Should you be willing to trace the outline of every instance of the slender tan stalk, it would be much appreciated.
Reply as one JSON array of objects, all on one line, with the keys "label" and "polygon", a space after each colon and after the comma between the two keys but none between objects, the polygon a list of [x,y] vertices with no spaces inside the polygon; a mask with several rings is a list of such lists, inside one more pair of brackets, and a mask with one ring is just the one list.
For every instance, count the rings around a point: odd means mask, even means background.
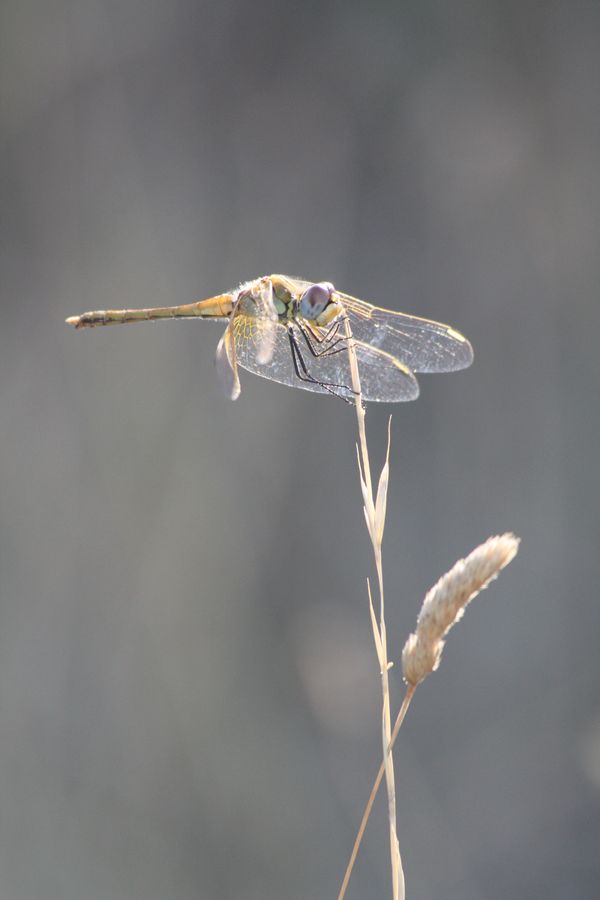
[{"label": "slender tan stalk", "polygon": [[[351,875],[358,853],[375,798],[382,780],[385,769],[383,760],[376,777],[368,800],[361,821],[337,900],[344,900]],[[408,686],[403,701],[392,731],[390,743],[388,747],[387,754],[391,753],[396,739],[407,712],[415,690],[415,686]]]},{"label": "slender tan stalk", "polygon": [[[380,612],[378,625],[375,619],[369,584],[369,598],[374,637],[380,668],[382,688],[382,741],[388,803],[389,834],[393,893],[394,900],[404,900],[405,893],[403,872],[396,829],[396,807],[394,770],[391,750],[391,723],[387,644],[385,617],[385,605],[382,560],[382,543],[385,520],[389,466],[390,432],[388,426],[388,444],[386,460],[380,476],[376,498],[374,495],[365,426],[365,415],[356,354],[349,319],[345,318],[345,328],[359,434],[358,460],[366,523],[373,548],[378,585]],[[350,874],[347,870],[345,881],[346,885]],[[344,886],[341,895],[346,891]]]}]

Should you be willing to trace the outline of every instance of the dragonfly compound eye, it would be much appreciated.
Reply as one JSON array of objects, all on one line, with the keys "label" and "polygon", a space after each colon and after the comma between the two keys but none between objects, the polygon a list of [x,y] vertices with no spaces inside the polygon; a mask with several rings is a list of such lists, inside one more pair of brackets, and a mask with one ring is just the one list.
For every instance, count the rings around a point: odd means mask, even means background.
[{"label": "dragonfly compound eye", "polygon": [[322,313],[331,301],[331,296],[334,289],[332,284],[328,282],[323,282],[311,285],[304,293],[301,299],[300,310],[303,317],[307,319],[314,319]]}]

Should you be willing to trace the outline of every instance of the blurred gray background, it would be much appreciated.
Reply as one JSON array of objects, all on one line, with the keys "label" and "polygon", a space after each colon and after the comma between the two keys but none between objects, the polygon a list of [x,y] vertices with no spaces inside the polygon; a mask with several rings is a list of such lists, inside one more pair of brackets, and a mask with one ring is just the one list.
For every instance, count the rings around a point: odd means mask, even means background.
[{"label": "blurred gray background", "polygon": [[[384,553],[391,657],[397,660],[426,590],[455,560],[491,534],[513,529],[523,539],[520,555],[452,632],[440,671],[419,689],[396,751],[400,840],[410,898],[596,898],[600,890],[600,604],[598,594],[600,171],[600,5],[595,0],[366,3],[269,3],[262,0],[3,0],[0,9],[0,461],[0,900],[189,900],[335,897],[380,754],[378,675],[366,602],[365,577],[373,572],[356,471],[354,415],[348,405],[245,375],[237,403],[222,398],[212,362],[221,328],[201,322],[73,332],[62,320],[86,309],[190,302],[274,270],[322,281],[379,304],[451,322],[472,338],[477,360],[467,373],[421,378],[422,399],[393,409],[391,482]],[[377,803],[348,897],[390,897],[385,805]],[[371,406],[367,418],[374,464],[382,463],[389,407]],[[394,707],[399,706],[403,684],[393,673]]]}]

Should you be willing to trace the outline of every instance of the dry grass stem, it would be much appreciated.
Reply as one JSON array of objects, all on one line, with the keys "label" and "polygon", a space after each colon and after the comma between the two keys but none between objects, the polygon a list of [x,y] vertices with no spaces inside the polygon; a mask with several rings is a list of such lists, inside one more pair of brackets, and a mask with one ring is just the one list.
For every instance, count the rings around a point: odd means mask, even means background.
[{"label": "dry grass stem", "polygon": [[390,848],[394,900],[404,900],[405,886],[396,829],[395,781],[392,750],[417,685],[439,665],[446,635],[454,623],[460,619],[466,606],[516,555],[520,542],[512,533],[493,537],[477,548],[465,559],[458,562],[427,594],[417,621],[417,627],[404,646],[402,657],[403,673],[408,688],[393,728],[391,728],[390,699],[388,671],[391,665],[388,660],[382,561],[382,541],[384,532],[389,478],[390,426],[388,422],[388,441],[386,457],[379,479],[376,496],[374,492],[366,436],[365,415],[355,348],[349,321],[344,321],[359,435],[357,454],[365,520],[373,549],[379,593],[379,621],[374,610],[370,581],[367,582],[370,613],[374,639],[381,674],[382,696],[382,736],[383,758],[364,812],[338,897],[343,900],[378,788],[385,774],[387,793]]},{"label": "dry grass stem", "polygon": [[[379,789],[385,770],[384,762],[382,761],[368,799],[355,840],[337,900],[344,900],[350,878],[358,853],[375,798]],[[390,755],[401,725],[407,713],[415,688],[408,686],[402,705],[395,722],[387,752]],[[405,884],[402,879],[403,890]]]},{"label": "dry grass stem", "polygon": [[449,572],[445,574],[427,594],[418,617],[416,631],[408,637],[402,653],[403,675],[408,685],[416,685],[439,666],[445,637],[452,626],[461,618],[468,603],[495,578],[500,571],[513,559],[519,549],[519,540],[511,533],[489,538],[464,559],[457,562]]},{"label": "dry grass stem", "polygon": [[[366,524],[372,543],[377,574],[380,606],[379,624],[376,620],[369,586],[369,599],[375,644],[380,668],[382,688],[382,740],[388,802],[388,814],[393,893],[394,900],[404,900],[405,893],[403,873],[396,829],[396,806],[393,758],[391,752],[386,752],[391,745],[391,720],[386,629],[385,624],[385,607],[381,548],[384,529],[389,471],[390,429],[388,424],[388,444],[386,458],[379,480],[376,500],[374,496],[366,435],[365,416],[357,359],[349,321],[347,317],[344,322],[348,348],[348,353],[359,433],[358,463]],[[339,898],[344,896],[353,862],[347,871]]]}]

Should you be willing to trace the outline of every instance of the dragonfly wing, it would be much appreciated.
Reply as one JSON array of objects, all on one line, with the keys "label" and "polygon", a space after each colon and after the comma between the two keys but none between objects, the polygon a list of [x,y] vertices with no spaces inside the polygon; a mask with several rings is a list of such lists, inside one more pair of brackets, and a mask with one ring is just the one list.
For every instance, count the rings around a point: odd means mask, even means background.
[{"label": "dragonfly wing", "polygon": [[230,322],[219,342],[216,353],[216,366],[219,379],[225,392],[230,399],[234,400],[239,397],[241,390],[238,372],[233,334]]},{"label": "dragonfly wing", "polygon": [[388,353],[397,358],[411,370],[418,373],[448,372],[468,367],[473,359],[473,351],[470,343],[463,335],[448,325],[425,319],[376,307],[366,302],[336,291],[337,296],[348,313],[353,334],[356,339]]},{"label": "dragonfly wing", "polygon": [[266,279],[259,289],[259,296],[256,302],[257,311],[262,321],[260,344],[257,355],[257,359],[260,364],[265,365],[269,364],[273,355],[275,340],[275,333],[278,321],[278,317],[273,298],[273,287],[270,279]]},{"label": "dragonfly wing", "polygon": [[[419,385],[413,373],[395,357],[369,344],[364,343],[354,338],[363,398],[366,401],[389,402],[411,401],[416,399],[419,394]],[[340,367],[340,373],[351,385],[351,375],[347,352],[345,348],[339,355],[342,359]]]},{"label": "dragonfly wing", "polygon": [[239,295],[233,315],[237,322],[234,328],[236,339],[242,343],[247,340],[252,346],[258,362],[263,365],[267,365],[270,361],[273,353],[276,329],[278,322],[278,317],[273,298],[273,286],[270,278],[263,278],[246,286]]},{"label": "dragonfly wing", "polygon": [[[345,339],[334,338],[320,343],[308,343],[297,325],[277,322],[273,330],[272,355],[269,363],[260,362],[259,353],[261,342],[260,328],[253,318],[239,314],[232,319],[237,360],[240,366],[255,374],[280,383],[319,393],[333,394],[348,399],[353,399],[352,381]],[[417,399],[419,391],[418,384],[412,372],[391,355],[359,341],[355,341],[363,397],[367,401],[381,401],[392,402]]]}]

